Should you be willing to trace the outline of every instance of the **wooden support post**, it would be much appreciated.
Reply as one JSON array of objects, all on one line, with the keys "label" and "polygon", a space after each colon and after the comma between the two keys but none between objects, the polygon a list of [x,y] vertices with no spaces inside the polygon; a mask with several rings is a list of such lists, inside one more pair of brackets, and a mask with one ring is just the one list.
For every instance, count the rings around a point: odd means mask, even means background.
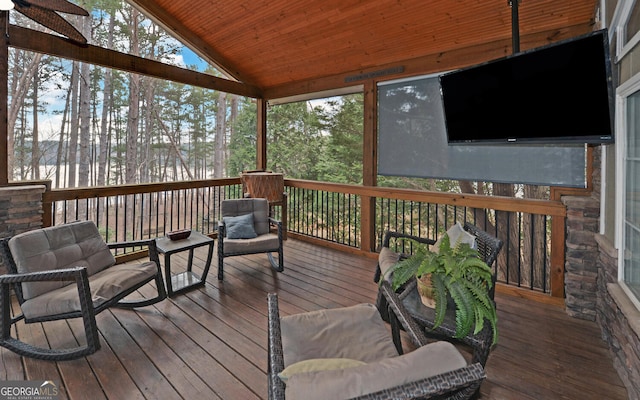
[{"label": "wooden support post", "polygon": [[[377,186],[377,83],[372,80],[365,82],[364,89],[364,108],[363,141],[363,184],[366,186]],[[362,195],[361,200],[361,250],[366,251],[375,251],[375,204],[376,198]]]}]

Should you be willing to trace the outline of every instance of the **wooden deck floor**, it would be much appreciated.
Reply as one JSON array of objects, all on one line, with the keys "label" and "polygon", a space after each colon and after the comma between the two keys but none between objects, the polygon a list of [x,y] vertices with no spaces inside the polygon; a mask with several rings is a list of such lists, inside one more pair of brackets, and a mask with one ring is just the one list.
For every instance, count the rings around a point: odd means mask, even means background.
[{"label": "wooden deck floor", "polygon": [[[0,380],[54,380],[61,389],[61,399],[266,399],[267,338],[266,293],[278,291],[282,315],[318,309],[344,306],[374,301],[377,287],[372,281],[375,261],[327,249],[291,239],[285,245],[286,272],[278,273],[271,270],[265,255],[229,258],[225,264],[225,281],[219,282],[216,277],[215,259],[205,287],[179,295],[150,307],[134,311],[111,309],[96,316],[101,335],[102,350],[86,358],[58,363],[23,358],[0,348]],[[612,359],[595,323],[569,317],[560,309],[517,298],[497,295],[500,341],[490,356],[487,365],[487,378],[481,388],[481,399],[627,399],[627,394],[612,365]],[[19,336],[36,343],[47,343],[59,347],[69,346],[75,335],[81,337],[81,322],[73,321],[18,326]],[[177,266],[184,252],[173,256],[172,265]],[[152,296],[152,291],[141,291],[142,296]],[[196,252],[201,264],[205,254]]]}]

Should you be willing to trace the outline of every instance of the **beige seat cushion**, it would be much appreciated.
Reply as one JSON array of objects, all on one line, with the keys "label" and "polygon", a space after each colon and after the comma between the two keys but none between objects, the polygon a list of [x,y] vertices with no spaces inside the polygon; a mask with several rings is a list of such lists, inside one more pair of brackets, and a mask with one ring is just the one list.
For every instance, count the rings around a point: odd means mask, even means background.
[{"label": "beige seat cushion", "polygon": [[[155,276],[158,268],[154,262],[149,261],[142,264],[135,265],[129,264],[120,264],[94,274],[91,278],[89,284],[94,308],[135,285]],[[43,316],[61,314],[81,311],[80,302],[76,284],[74,283],[46,293],[24,302],[21,307],[23,313],[27,319]]]},{"label": "beige seat cushion", "polygon": [[279,242],[278,235],[273,233],[267,233],[251,239],[234,239],[224,238],[224,245],[223,249],[225,254],[256,252],[277,251],[279,248]]},{"label": "beige seat cushion", "polygon": [[368,363],[399,355],[393,343],[389,329],[381,318],[376,307],[371,304],[360,304],[355,306],[333,309],[321,310],[281,317],[281,327],[284,361],[285,367],[303,360],[323,358],[345,358],[358,360]]},{"label": "beige seat cushion", "polygon": [[285,395],[287,400],[321,400],[330,399],[335,400],[346,399],[379,391],[458,369],[467,366],[465,359],[451,343],[442,341],[421,347],[410,353],[360,366],[343,369],[308,372],[299,373],[291,376],[286,383]]}]

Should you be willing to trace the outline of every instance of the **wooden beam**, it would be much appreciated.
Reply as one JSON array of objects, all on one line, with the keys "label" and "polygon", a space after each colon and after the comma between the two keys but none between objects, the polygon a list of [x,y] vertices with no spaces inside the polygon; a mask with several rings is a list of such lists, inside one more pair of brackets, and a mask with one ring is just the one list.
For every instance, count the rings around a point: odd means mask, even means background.
[{"label": "wooden beam", "polygon": [[226,58],[181,23],[153,0],[129,0],[130,4],[137,8],[144,14],[150,18],[157,24],[162,27],[204,59],[217,67],[222,72],[239,81],[249,84],[255,84],[255,82],[242,72],[240,67]]},{"label": "wooden beam", "polygon": [[[375,75],[376,71],[397,70],[402,72],[385,75],[385,80],[443,72],[473,65],[511,55],[511,38],[483,44],[451,51],[432,54],[425,56],[360,70],[349,71],[342,74],[319,78],[272,87],[264,88],[263,94],[266,99],[276,99],[308,93],[320,92],[363,83],[363,81],[356,81],[346,78],[361,75],[365,79],[381,80],[383,78],[368,78],[369,75]],[[541,46],[587,33],[593,30],[592,24],[583,24],[521,37],[521,47],[526,50]]]},{"label": "wooden beam", "polygon": [[259,88],[249,85],[178,67],[96,46],[90,45],[80,45],[64,38],[16,26],[9,25],[9,46],[107,67],[195,86],[254,98],[262,96]]}]

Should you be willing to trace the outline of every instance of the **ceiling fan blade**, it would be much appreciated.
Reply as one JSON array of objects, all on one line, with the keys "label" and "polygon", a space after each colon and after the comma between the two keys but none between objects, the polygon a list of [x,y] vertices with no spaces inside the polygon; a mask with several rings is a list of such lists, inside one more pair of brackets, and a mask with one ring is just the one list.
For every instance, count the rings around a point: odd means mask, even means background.
[{"label": "ceiling fan blade", "polygon": [[86,39],[76,28],[55,12],[53,11],[36,6],[23,7],[17,4],[14,9],[36,22],[70,39],[83,44],[87,43]]},{"label": "ceiling fan blade", "polygon": [[87,16],[90,14],[86,10],[66,0],[23,0],[23,2],[32,5],[40,7],[45,9],[71,14]]}]

